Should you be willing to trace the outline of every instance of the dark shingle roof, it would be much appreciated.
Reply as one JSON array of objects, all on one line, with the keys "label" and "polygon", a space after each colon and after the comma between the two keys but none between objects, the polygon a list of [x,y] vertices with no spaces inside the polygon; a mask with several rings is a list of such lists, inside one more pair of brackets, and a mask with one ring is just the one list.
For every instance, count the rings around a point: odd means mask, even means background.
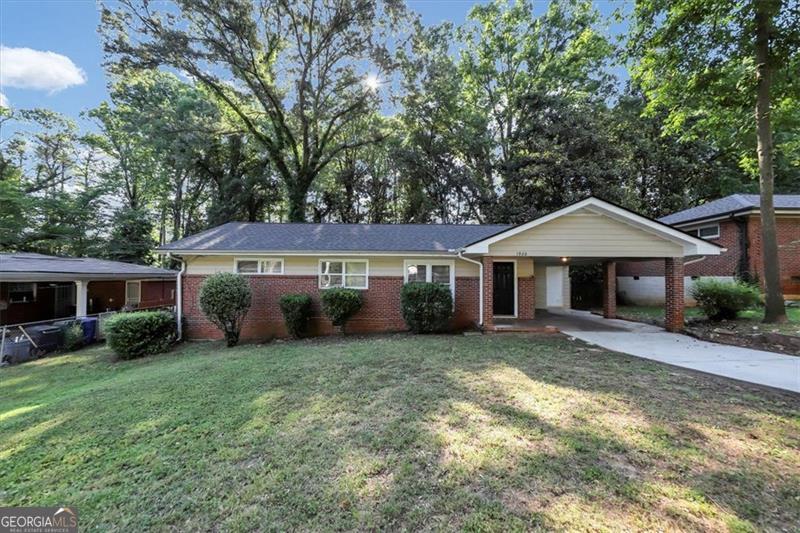
[{"label": "dark shingle roof", "polygon": [[83,277],[94,275],[105,277],[114,276],[136,278],[152,277],[157,278],[171,277],[177,275],[176,271],[127,263],[89,258],[58,257],[34,253],[0,253],[0,280],[6,274],[73,274]]},{"label": "dark shingle roof", "polygon": [[441,252],[462,247],[508,229],[510,225],[488,225],[466,224],[459,225],[433,224],[326,224],[304,223],[249,223],[231,222],[163,246],[159,250],[170,251],[201,250],[206,251],[286,251],[353,252],[358,251],[371,252]]},{"label": "dark shingle roof", "polygon": [[[726,214],[744,210],[760,208],[760,197],[756,194],[735,194],[712,201],[699,206],[674,213],[659,219],[660,222],[668,224],[677,224]],[[774,195],[774,204],[776,209],[800,209],[800,195]]]}]

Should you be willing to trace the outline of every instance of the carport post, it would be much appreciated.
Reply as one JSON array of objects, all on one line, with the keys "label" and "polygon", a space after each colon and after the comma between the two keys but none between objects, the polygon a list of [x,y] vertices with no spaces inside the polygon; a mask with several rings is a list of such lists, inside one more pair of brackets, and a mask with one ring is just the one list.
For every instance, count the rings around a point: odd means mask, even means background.
[{"label": "carport post", "polygon": [[617,313],[616,304],[616,263],[613,261],[605,261],[603,264],[603,314],[604,318],[616,318]]},{"label": "carport post", "polygon": [[665,329],[672,332],[679,332],[683,330],[684,324],[684,265],[682,256],[681,257],[665,258]]},{"label": "carport post", "polygon": [[88,291],[88,281],[82,280],[75,280],[76,290],[76,317],[83,317],[87,315]]},{"label": "carport post", "polygon": [[483,287],[480,288],[483,292],[483,324],[484,330],[490,331],[494,331],[493,300],[493,257],[489,256],[482,257],[483,269]]}]

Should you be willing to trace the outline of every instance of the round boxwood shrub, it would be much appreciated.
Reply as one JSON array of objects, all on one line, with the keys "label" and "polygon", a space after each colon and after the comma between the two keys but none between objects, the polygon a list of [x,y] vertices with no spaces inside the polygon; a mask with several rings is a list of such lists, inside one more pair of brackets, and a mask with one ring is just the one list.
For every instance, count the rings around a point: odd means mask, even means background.
[{"label": "round boxwood shrub", "polygon": [[299,338],[306,332],[311,313],[312,300],[310,296],[306,294],[288,294],[281,297],[279,301],[279,305],[283,315],[288,333],[295,338]]},{"label": "round boxwood shrub", "polygon": [[363,298],[361,292],[355,289],[339,288],[332,288],[322,291],[321,297],[323,313],[331,320],[333,325],[341,328],[342,335],[345,333],[345,327],[347,322],[354,314],[360,310],[363,304]]},{"label": "round boxwood shrub", "polygon": [[760,291],[756,286],[738,281],[724,281],[711,278],[696,281],[691,290],[691,294],[708,318],[713,321],[736,318],[739,312],[758,304],[760,300]]},{"label": "round boxwood shrub", "polygon": [[252,294],[249,284],[243,276],[232,273],[217,273],[207,278],[200,287],[199,298],[200,307],[205,316],[223,332],[228,347],[235,346],[238,342],[243,321],[251,305]]},{"label": "round boxwood shrub", "polygon": [[401,290],[401,306],[404,319],[409,328],[416,333],[422,333],[439,332],[447,329],[453,313],[453,303],[451,291],[448,287],[437,283],[413,282],[403,286]]},{"label": "round boxwood shrub", "polygon": [[172,313],[165,311],[138,311],[127,313],[118,313],[107,320],[104,326],[108,345],[121,359],[131,359],[167,351],[174,341],[176,333],[176,320]]}]

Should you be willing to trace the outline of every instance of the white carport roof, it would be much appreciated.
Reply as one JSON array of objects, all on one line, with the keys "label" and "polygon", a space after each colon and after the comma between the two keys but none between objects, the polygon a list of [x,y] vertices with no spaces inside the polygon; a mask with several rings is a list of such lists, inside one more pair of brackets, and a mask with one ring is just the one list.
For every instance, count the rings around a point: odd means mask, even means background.
[{"label": "white carport roof", "polygon": [[647,218],[625,208],[595,197],[590,197],[526,223],[511,228],[466,246],[461,251],[468,254],[489,254],[489,246],[493,244],[561,217],[582,210],[587,210],[629,225],[679,245],[683,248],[683,256],[718,255],[727,250],[715,244],[699,238],[652,219]]}]

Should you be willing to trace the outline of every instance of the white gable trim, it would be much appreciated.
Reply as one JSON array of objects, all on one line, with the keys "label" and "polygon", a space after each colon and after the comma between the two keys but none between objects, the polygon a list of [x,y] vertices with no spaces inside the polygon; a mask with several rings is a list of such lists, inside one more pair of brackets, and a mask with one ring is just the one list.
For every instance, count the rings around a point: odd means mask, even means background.
[{"label": "white gable trim", "polygon": [[691,236],[662,223],[654,221],[594,197],[591,197],[529,222],[512,228],[496,235],[469,245],[463,249],[463,253],[484,254],[488,253],[490,245],[582,209],[586,209],[632,226],[682,246],[684,256],[703,255],[720,255],[725,249],[701,239]]}]

